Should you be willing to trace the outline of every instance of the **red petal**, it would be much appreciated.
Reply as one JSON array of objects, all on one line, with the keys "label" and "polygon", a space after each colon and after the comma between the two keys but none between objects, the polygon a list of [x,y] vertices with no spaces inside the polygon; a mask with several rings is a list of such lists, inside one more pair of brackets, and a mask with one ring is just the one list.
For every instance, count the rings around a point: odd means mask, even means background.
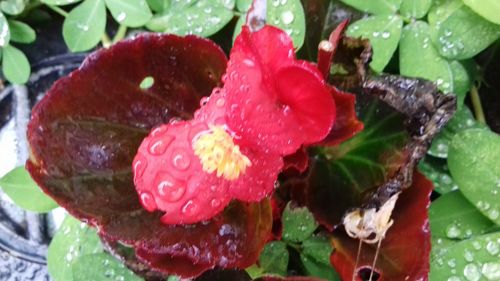
[{"label": "red petal", "polygon": [[230,182],[229,193],[236,199],[249,202],[259,201],[271,194],[274,189],[277,178],[283,167],[283,160],[281,156],[273,153],[267,153],[257,148],[257,149],[241,146],[242,153],[248,157],[252,164],[237,180]]},{"label": "red petal", "polygon": [[[432,183],[416,171],[413,181],[413,185],[402,193],[393,212],[394,225],[388,230],[386,238],[382,242],[379,256],[375,271],[381,275],[378,281],[423,280],[427,280],[429,269],[429,257],[431,244],[427,210],[430,204],[430,194],[433,188]],[[350,239],[346,234],[337,232],[333,241],[335,250],[331,257],[332,263],[341,276],[343,280],[351,280],[358,247],[358,240]],[[375,252],[375,245],[364,244],[357,268],[371,267]]]},{"label": "red petal", "polygon": [[194,153],[192,147],[192,139],[201,132],[209,129],[208,124],[203,123],[196,120],[192,120],[162,126],[154,130],[141,144],[133,164],[135,185],[140,197],[142,205],[149,211],[160,210],[166,212],[161,221],[167,224],[187,224],[209,219],[221,212],[231,199],[227,191],[228,182],[216,176],[215,173],[209,174],[203,171],[199,158]]},{"label": "red petal", "polygon": [[[257,32],[250,33],[245,29],[236,42],[231,55],[224,86],[227,93],[229,114],[226,120],[230,128],[241,137],[241,145],[260,146],[264,150],[269,150],[284,155],[293,153],[303,144],[318,142],[324,138],[333,124],[335,111],[335,106],[328,89],[317,69],[306,63],[294,60],[293,55],[293,50],[287,34],[278,29],[268,26]],[[273,42],[270,47],[268,42]]]},{"label": "red petal", "polygon": [[364,126],[362,122],[357,117],[355,106],[355,102],[356,98],[355,95],[343,92],[334,87],[331,87],[331,93],[335,101],[336,107],[336,119],[333,128],[326,138],[321,143],[321,145],[333,146],[341,143],[351,138],[355,135],[363,130]]},{"label": "red petal", "polygon": [[301,173],[305,171],[308,167],[309,163],[309,157],[306,148],[303,146],[293,154],[289,155],[284,158],[284,161],[285,165],[284,170],[290,169],[291,168],[296,170]]}]

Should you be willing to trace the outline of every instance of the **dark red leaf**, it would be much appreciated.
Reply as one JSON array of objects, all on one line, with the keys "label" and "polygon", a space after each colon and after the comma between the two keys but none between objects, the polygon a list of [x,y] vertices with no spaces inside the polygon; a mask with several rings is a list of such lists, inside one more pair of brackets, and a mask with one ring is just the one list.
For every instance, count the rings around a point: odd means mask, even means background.
[{"label": "dark red leaf", "polygon": [[[75,216],[99,227],[100,235],[111,241],[120,241],[135,248],[137,257],[157,271],[168,273],[177,273],[185,277],[197,276],[205,270],[216,266],[245,268],[255,261],[271,230],[272,216],[268,200],[253,204],[233,203],[221,214],[209,221],[193,225],[168,226],[160,223],[161,213],[150,213],[142,208],[132,180],[132,160],[142,140],[151,129],[174,118],[188,119],[192,117],[201,97],[209,95],[214,87],[219,86],[227,62],[224,53],[211,41],[192,36],[154,35],[149,34],[120,43],[91,55],[77,71],[55,83],[47,95],[34,109],[28,132],[31,154],[27,167],[33,177],[44,191]],[[139,85],[147,77],[153,77],[154,83],[150,89],[141,89]]]},{"label": "dark red leaf", "polygon": [[[404,191],[397,202],[392,216],[394,223],[388,231],[386,236],[382,241],[380,251],[375,270],[380,276],[378,281],[423,280],[427,280],[429,269],[429,259],[431,244],[427,210],[430,203],[430,195],[433,189],[432,182],[417,172],[414,175],[412,186]],[[332,264],[344,280],[352,280],[358,247],[358,241],[349,237],[340,229],[334,232],[333,242],[335,250],[331,257]],[[359,259],[357,271],[363,268],[371,268],[375,252],[376,244],[363,244],[362,253]],[[363,280],[358,276],[356,280]]]}]

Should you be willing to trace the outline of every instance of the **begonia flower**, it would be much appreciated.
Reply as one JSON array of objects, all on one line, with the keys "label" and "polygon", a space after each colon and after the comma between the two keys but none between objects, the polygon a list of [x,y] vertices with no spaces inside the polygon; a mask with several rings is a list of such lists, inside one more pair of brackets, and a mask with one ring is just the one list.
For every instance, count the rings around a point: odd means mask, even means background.
[{"label": "begonia flower", "polygon": [[209,219],[220,212],[234,199],[250,202],[260,201],[272,192],[278,175],[283,170],[283,157],[294,153],[303,145],[315,143],[325,138],[333,126],[335,115],[335,104],[330,93],[330,89],[315,66],[307,62],[296,59],[291,38],[283,31],[269,25],[254,33],[244,26],[232,49],[222,88],[216,88],[208,98],[202,100],[202,105],[191,120],[171,123],[155,128],[142,143],[134,160],[134,182],[143,206],[149,211],[159,210],[165,212],[161,221],[166,224],[179,224],[194,223]]}]

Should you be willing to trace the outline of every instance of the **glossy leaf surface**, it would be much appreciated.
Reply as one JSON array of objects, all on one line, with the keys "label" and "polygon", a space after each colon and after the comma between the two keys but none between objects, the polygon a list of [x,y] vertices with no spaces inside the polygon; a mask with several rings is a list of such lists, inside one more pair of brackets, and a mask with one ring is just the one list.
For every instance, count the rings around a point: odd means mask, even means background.
[{"label": "glossy leaf surface", "polygon": [[403,0],[374,0],[370,1],[358,0],[341,0],[341,1],[362,11],[378,15],[379,14],[386,15],[391,14],[395,14],[399,9]]},{"label": "glossy leaf surface", "polygon": [[[412,186],[400,195],[392,215],[394,222],[382,242],[378,259],[375,270],[380,276],[379,281],[390,281],[426,279],[429,271],[430,235],[428,220],[427,209],[430,204],[430,194],[432,190],[432,183],[420,174],[415,173]],[[358,240],[350,238],[345,234],[338,230],[335,235],[333,244],[335,249],[330,259],[344,281],[352,279],[358,246]],[[371,266],[374,257],[376,245],[364,244],[359,258],[358,269]],[[358,276],[356,280],[362,280]]]},{"label": "glossy leaf surface", "polygon": [[114,0],[105,0],[106,5],[110,11],[113,17],[119,24],[131,27],[139,27],[143,25],[148,22],[152,18],[152,14],[147,4],[146,0],[130,0],[126,1]]}]

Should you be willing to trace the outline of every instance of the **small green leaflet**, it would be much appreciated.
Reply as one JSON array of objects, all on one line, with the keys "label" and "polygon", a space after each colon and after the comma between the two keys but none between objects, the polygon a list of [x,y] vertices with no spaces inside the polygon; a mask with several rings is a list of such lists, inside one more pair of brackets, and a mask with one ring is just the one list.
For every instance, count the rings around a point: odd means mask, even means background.
[{"label": "small green leaflet", "polygon": [[395,14],[399,9],[403,0],[340,0],[344,3],[364,12],[373,14],[378,15],[384,15]]},{"label": "small green leaflet", "polygon": [[330,261],[330,256],[333,250],[333,247],[327,237],[319,235],[314,235],[306,239],[302,244],[302,254],[310,258],[315,260],[315,261],[324,265],[331,266]]},{"label": "small green leaflet", "polygon": [[305,255],[301,254],[300,259],[303,265],[305,272],[308,276],[311,276],[320,278],[331,281],[342,281],[338,275],[331,265],[327,265],[320,263],[313,259]]},{"label": "small green leaflet", "polygon": [[147,2],[149,6],[154,12],[161,13],[165,11],[169,8],[170,4],[170,0],[147,0]]},{"label": "small green leaflet", "polygon": [[260,255],[259,260],[260,267],[264,273],[277,274],[282,276],[286,276],[288,266],[289,258],[289,253],[287,249],[287,245],[281,241],[273,241],[267,244],[266,244]]},{"label": "small green leaflet", "polygon": [[24,53],[18,49],[10,45],[3,46],[3,51],[2,70],[4,75],[9,82],[16,84],[23,84],[27,82],[29,78],[31,71],[30,65],[28,60]]},{"label": "small green leaflet", "polygon": [[292,207],[290,201],[286,206],[283,212],[282,218],[283,228],[283,240],[293,242],[301,242],[309,238],[316,229],[318,225],[312,213],[305,207]]},{"label": "small green leaflet", "polygon": [[214,34],[223,28],[226,24],[230,22],[233,17],[233,12],[219,0],[201,0],[190,6],[172,7],[162,14],[154,17],[152,20],[147,23],[146,27],[152,31],[172,33],[174,34],[183,35],[194,34],[206,37]]},{"label": "small green leaflet", "polygon": [[97,235],[96,230],[90,228],[85,224],[68,215],[65,219],[60,228],[52,240],[48,250],[47,260],[48,266],[48,270],[52,278],[56,281],[73,281],[72,266],[75,261],[81,256],[92,254],[101,253],[103,250],[99,237]]},{"label": "small green leaflet", "polygon": [[13,42],[22,43],[31,43],[35,41],[36,39],[36,34],[34,30],[28,25],[22,22],[14,20],[9,20],[8,22],[10,30],[11,35],[11,39]]},{"label": "small green leaflet", "polygon": [[95,47],[99,42],[105,31],[106,21],[106,8],[103,0],[86,0],[71,11],[66,18],[63,25],[63,37],[70,50],[74,52],[85,51]]},{"label": "small green leaflet", "polygon": [[8,44],[10,40],[10,32],[7,20],[4,15],[4,14],[0,12],[0,47],[4,47],[4,46],[8,45]]},{"label": "small green leaflet", "polygon": [[369,66],[376,72],[382,72],[390,60],[397,48],[401,37],[403,22],[400,16],[394,15],[377,15],[359,20],[350,25],[347,31],[347,35],[353,37],[360,37],[369,39],[373,49],[373,59]]},{"label": "small green leaflet", "polygon": [[24,11],[26,4],[27,1],[23,0],[5,0],[0,3],[0,9],[7,14],[12,15],[18,15],[22,13]]},{"label": "small green leaflet", "polygon": [[147,23],[152,17],[152,13],[147,4],[146,0],[105,0],[106,5],[110,11],[113,17],[119,24],[124,25],[130,27],[139,27]]},{"label": "small green leaflet", "polygon": [[0,187],[17,205],[26,210],[42,213],[48,212],[59,206],[49,197],[43,193],[37,185],[31,178],[25,168],[21,166],[12,170],[0,179]]},{"label": "small green leaflet", "polygon": [[423,173],[427,178],[433,182],[434,187],[434,191],[435,191],[441,194],[445,194],[454,190],[458,189],[458,185],[454,181],[449,173],[448,167],[445,159],[438,158],[427,155],[419,164],[418,167],[419,171]]},{"label": "small green leaflet", "polygon": [[422,18],[426,15],[430,8],[432,4],[432,0],[403,0],[401,6],[400,11],[402,16],[407,19],[418,19]]},{"label": "small green leaflet", "polygon": [[497,134],[486,129],[469,129],[456,134],[453,138],[450,145],[448,156],[448,166],[452,176],[458,185],[460,190],[469,201],[474,205],[486,216],[498,225],[500,225],[500,162],[498,158],[500,154],[500,136]]},{"label": "small green leaflet", "polygon": [[144,280],[137,276],[132,272],[121,262],[107,253],[98,253],[96,254],[83,255],[76,258],[71,267],[72,271],[73,281],[87,281],[91,280],[102,281],[139,281]]},{"label": "small green leaflet", "polygon": [[[293,41],[295,49],[297,50],[301,48],[304,42],[305,36],[305,28],[306,28],[304,11],[300,0],[289,0],[285,1],[275,0],[269,0],[267,3],[267,24],[280,28],[290,35]],[[241,30],[242,27],[245,23],[247,14],[240,15],[240,17],[236,25],[234,34],[233,35],[233,42]],[[240,3],[238,7],[242,9],[246,7],[245,3]]]},{"label": "small green leaflet", "polygon": [[500,232],[479,236],[455,244],[446,251],[439,255],[435,256],[431,264],[429,280],[500,280]]},{"label": "small green leaflet", "polygon": [[496,24],[500,24],[500,1],[496,0],[463,0],[464,3],[474,11],[486,19]]}]

